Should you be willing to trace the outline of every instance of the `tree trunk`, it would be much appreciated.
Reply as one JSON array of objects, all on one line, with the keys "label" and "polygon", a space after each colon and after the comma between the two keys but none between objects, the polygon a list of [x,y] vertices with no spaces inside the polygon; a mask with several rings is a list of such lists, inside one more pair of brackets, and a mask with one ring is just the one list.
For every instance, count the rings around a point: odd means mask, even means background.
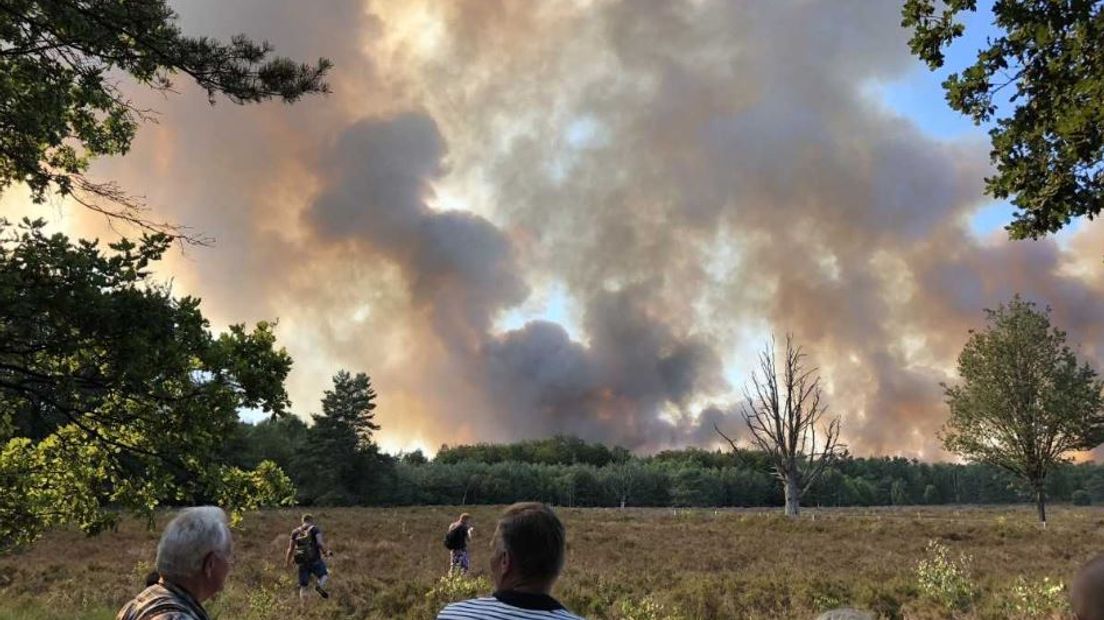
[{"label": "tree trunk", "polygon": [[1046,525],[1045,496],[1043,489],[1037,489],[1036,494],[1037,506],[1039,519],[1044,528]]},{"label": "tree trunk", "polygon": [[799,514],[799,508],[800,496],[798,484],[794,476],[791,474],[786,476],[785,485],[785,515],[788,517],[797,517]]}]

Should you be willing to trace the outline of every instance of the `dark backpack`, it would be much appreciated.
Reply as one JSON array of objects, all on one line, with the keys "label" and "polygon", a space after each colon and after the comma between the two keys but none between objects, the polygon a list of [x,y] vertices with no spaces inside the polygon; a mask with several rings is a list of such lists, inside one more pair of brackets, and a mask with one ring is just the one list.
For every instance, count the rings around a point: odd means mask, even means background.
[{"label": "dark backpack", "polygon": [[312,526],[305,530],[299,528],[293,535],[294,549],[293,558],[296,564],[306,564],[316,562],[320,557],[316,536],[318,531],[315,526]]},{"label": "dark backpack", "polygon": [[464,525],[458,525],[449,529],[444,538],[444,546],[450,550],[460,550],[466,548],[468,527]]}]

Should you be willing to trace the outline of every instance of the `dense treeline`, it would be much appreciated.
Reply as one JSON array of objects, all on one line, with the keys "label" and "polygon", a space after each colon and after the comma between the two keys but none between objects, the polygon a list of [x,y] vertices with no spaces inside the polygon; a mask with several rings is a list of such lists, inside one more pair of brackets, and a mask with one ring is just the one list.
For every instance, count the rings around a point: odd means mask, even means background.
[{"label": "dense treeline", "polygon": [[453,464],[465,461],[474,461],[491,464],[505,462],[519,462],[537,464],[584,464],[602,467],[612,464],[628,462],[632,455],[627,449],[620,447],[611,448],[599,443],[587,443],[580,439],[571,437],[557,437],[550,440],[535,440],[509,444],[486,444],[466,445],[453,447],[443,446],[434,459],[438,463]]},{"label": "dense treeline", "polygon": [[[584,442],[578,438],[560,437],[502,445],[444,446],[432,460],[417,451],[396,457],[380,452],[374,444],[357,445],[332,425],[315,423],[311,427],[293,416],[255,424],[241,424],[227,450],[235,464],[249,468],[265,459],[277,462],[298,486],[301,504],[365,505],[453,504],[501,504],[528,499],[569,506],[782,506],[783,496],[764,458],[758,453],[685,449],[639,457],[622,448]],[[811,506],[855,506],[1012,503],[1030,501],[1030,493],[1010,475],[994,467],[975,464],[925,463],[897,457],[861,458],[845,456],[812,487],[805,503]],[[1048,494],[1058,502],[1104,503],[1104,467],[1089,463],[1061,467],[1048,478]]]}]

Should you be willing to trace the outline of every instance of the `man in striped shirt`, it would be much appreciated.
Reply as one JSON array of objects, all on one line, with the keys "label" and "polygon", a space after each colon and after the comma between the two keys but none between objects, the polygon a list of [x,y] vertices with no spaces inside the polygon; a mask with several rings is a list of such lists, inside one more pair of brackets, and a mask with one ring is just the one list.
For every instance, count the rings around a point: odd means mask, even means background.
[{"label": "man in striped shirt", "polygon": [[496,590],[492,596],[467,600],[446,606],[437,616],[438,620],[583,620],[565,609],[550,593],[564,566],[566,539],[563,525],[549,507],[541,503],[529,502],[515,504],[506,509],[499,520],[492,541],[490,572]]}]

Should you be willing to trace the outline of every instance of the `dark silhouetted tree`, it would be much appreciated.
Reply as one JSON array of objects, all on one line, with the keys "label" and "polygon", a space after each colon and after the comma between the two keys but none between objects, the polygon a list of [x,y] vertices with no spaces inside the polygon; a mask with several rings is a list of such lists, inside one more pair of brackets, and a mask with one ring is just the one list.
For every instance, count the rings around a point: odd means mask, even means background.
[{"label": "dark silhouetted tree", "polygon": [[364,448],[371,444],[373,433],[381,428],[374,421],[375,400],[377,395],[371,385],[370,377],[362,372],[354,376],[342,369],[333,378],[333,388],[325,392],[322,402],[323,416],[341,421],[351,427],[357,438],[358,447]]},{"label": "dark silhouetted tree", "polygon": [[312,503],[342,505],[377,503],[379,487],[389,470],[390,459],[381,453],[372,439],[372,433],[381,428],[373,422],[376,395],[366,374],[360,373],[354,376],[343,370],[334,375],[332,388],[324,392],[321,414],[313,416],[314,422],[297,454],[295,472],[296,480],[301,480],[301,498]]}]

